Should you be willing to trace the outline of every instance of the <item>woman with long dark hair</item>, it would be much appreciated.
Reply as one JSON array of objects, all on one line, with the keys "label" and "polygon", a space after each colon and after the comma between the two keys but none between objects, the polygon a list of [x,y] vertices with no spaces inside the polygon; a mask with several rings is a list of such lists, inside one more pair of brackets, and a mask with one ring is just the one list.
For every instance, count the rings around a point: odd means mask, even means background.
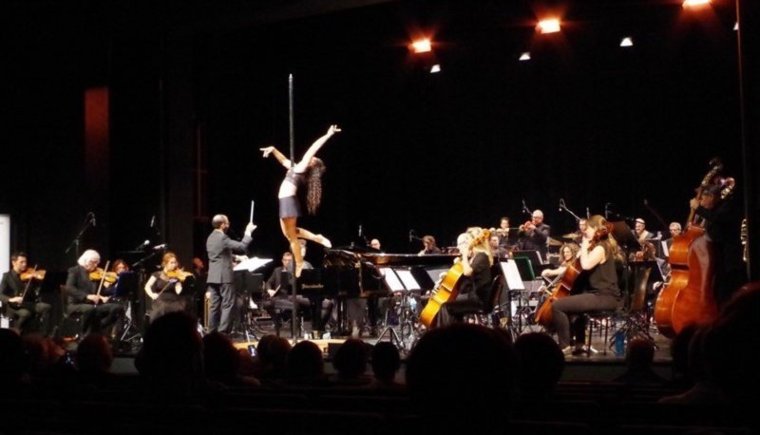
[{"label": "woman with long dark hair", "polygon": [[[588,274],[588,284],[582,293],[573,295],[556,300],[552,306],[552,315],[554,326],[557,332],[559,344],[565,354],[571,354],[573,350],[570,344],[570,320],[569,315],[579,314],[592,311],[613,310],[619,306],[621,298],[615,261],[618,253],[618,246],[610,231],[610,227],[605,218],[599,215],[595,215],[588,219],[578,256],[582,271]],[[576,343],[578,347],[582,346],[585,331],[582,323],[576,328]]]},{"label": "woman with long dark hair", "polygon": [[324,162],[315,156],[320,148],[336,133],[341,131],[337,125],[331,125],[326,134],[319,138],[312,144],[298,163],[294,164],[272,145],[261,149],[265,158],[272,154],[287,170],[285,177],[280,186],[278,195],[279,201],[279,213],[281,228],[290,245],[295,262],[295,276],[299,277],[304,266],[299,239],[311,240],[328,248],[332,246],[330,240],[320,234],[316,234],[297,226],[297,220],[301,213],[301,208],[297,196],[298,190],[301,185],[305,185],[307,189],[306,199],[308,214],[315,214],[320,204],[322,191],[321,177],[325,169]]}]

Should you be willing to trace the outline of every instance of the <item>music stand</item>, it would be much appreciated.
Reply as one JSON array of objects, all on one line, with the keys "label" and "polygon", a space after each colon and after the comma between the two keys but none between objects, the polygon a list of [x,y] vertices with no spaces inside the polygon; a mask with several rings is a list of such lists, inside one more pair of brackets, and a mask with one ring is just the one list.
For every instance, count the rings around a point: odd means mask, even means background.
[{"label": "music stand", "polygon": [[[417,290],[421,290],[420,286],[414,278],[409,269],[403,269],[395,270],[390,267],[381,267],[377,268],[383,277],[383,281],[390,291],[395,295],[400,293],[402,294],[401,305],[401,316],[399,316],[399,326],[403,327],[404,323],[410,320],[404,317],[408,307],[406,303],[411,291]],[[380,342],[386,334],[390,334],[389,339],[391,343],[401,350],[405,349],[404,342],[390,324],[386,324],[382,332],[378,335],[377,342]]]},{"label": "music stand", "polygon": [[612,222],[613,228],[611,233],[618,245],[625,249],[626,255],[630,254],[631,250],[639,250],[641,246],[640,242],[635,237],[631,228],[627,225],[625,221],[615,221],[617,222]]},{"label": "music stand", "polygon": [[124,325],[119,340],[120,343],[128,343],[133,345],[140,342],[141,334],[133,322],[134,312],[132,303],[137,293],[139,278],[137,273],[130,271],[126,271],[119,274],[118,279],[112,291],[111,298],[117,302],[122,303],[126,300],[125,315],[123,318]]}]

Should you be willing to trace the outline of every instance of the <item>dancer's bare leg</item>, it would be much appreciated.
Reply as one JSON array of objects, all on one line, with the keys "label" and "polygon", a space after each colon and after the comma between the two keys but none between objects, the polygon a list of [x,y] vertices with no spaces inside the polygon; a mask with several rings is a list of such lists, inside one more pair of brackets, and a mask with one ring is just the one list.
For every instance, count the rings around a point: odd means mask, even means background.
[{"label": "dancer's bare leg", "polygon": [[309,240],[322,245],[328,248],[332,247],[330,240],[320,234],[314,234],[306,229],[300,228],[296,228],[297,232],[297,237],[303,239]]},{"label": "dancer's bare leg", "polygon": [[282,232],[289,242],[292,255],[295,262],[295,274],[296,278],[300,277],[303,266],[303,259],[300,244],[298,238],[298,234],[299,230],[296,226],[297,217],[289,217],[285,218],[281,218],[280,220]]}]

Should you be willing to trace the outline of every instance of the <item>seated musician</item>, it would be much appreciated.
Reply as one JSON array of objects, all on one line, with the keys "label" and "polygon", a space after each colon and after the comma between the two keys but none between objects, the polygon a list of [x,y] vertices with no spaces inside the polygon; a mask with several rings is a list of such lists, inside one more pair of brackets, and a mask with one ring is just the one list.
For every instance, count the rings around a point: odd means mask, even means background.
[{"label": "seated musician", "polygon": [[505,258],[509,257],[509,253],[508,249],[504,247],[499,244],[499,237],[496,235],[492,235],[489,239],[489,246],[491,250],[491,253],[494,258]]},{"label": "seated musician", "polygon": [[36,317],[40,319],[41,331],[45,336],[49,335],[49,321],[51,305],[46,303],[37,301],[36,293],[39,289],[40,275],[33,276],[32,271],[28,266],[26,253],[21,252],[11,254],[11,269],[3,274],[2,281],[0,281],[0,300],[6,315],[14,321],[13,327],[20,335],[29,330],[30,321]]},{"label": "seated musician", "polygon": [[[270,277],[266,283],[267,290],[263,304],[263,308],[269,313],[273,320],[277,331],[281,328],[282,320],[280,314],[283,311],[292,311],[294,306],[291,296],[291,283],[294,268],[293,255],[289,252],[284,252],[282,258],[282,266],[275,268]],[[311,310],[311,300],[301,295],[296,295],[296,300],[298,304],[298,309],[302,312]],[[332,307],[332,301],[326,299],[322,303],[322,309],[321,313],[323,321],[329,315]],[[308,261],[304,261],[303,266],[304,270],[314,269]]]},{"label": "seated musician", "polygon": [[[557,332],[559,344],[565,354],[569,356],[573,351],[570,338],[570,315],[603,310],[615,310],[620,304],[621,298],[616,267],[616,261],[618,246],[614,238],[609,232],[608,224],[605,218],[599,215],[595,215],[587,220],[587,226],[578,255],[581,269],[588,274],[587,284],[581,289],[574,289],[574,294],[557,300],[552,304],[552,313],[554,326]],[[575,322],[576,344],[579,351],[585,340],[585,328],[583,324],[583,317],[579,316]]]},{"label": "seated musician", "polygon": [[437,246],[435,238],[431,235],[426,235],[422,237],[422,240],[424,248],[420,251],[419,251],[418,255],[425,255],[440,254],[441,250]]},{"label": "seated musician", "polygon": [[147,296],[151,299],[149,315],[151,322],[162,315],[171,312],[184,310],[186,306],[186,300],[180,296],[183,290],[182,282],[187,273],[179,270],[179,266],[176,254],[168,250],[162,257],[161,270],[154,272],[149,278],[144,287]]},{"label": "seated musician", "polygon": [[98,252],[90,249],[85,251],[78,260],[78,264],[68,270],[68,275],[64,289],[67,293],[68,302],[67,307],[67,314],[81,313],[83,317],[83,333],[99,333],[110,335],[111,329],[115,324],[125,313],[124,307],[120,304],[110,302],[111,284],[104,278],[105,272],[97,267],[100,261],[100,256]]},{"label": "seated musician", "polygon": [[541,272],[541,276],[547,280],[551,281],[558,277],[562,276],[566,272],[567,267],[573,264],[577,256],[580,247],[574,243],[565,243],[560,247],[561,262],[558,267],[551,269],[545,269]]},{"label": "seated musician", "polygon": [[471,243],[482,235],[483,229],[476,227],[468,228],[467,232],[460,234],[457,239],[457,246],[461,255],[458,259],[462,266],[463,272],[460,278],[459,291],[456,299],[443,304],[436,318],[437,325],[442,326],[450,324],[461,319],[463,314],[475,311],[482,307],[489,295],[491,287],[491,267],[493,263],[493,257],[489,246],[489,242],[486,238],[480,243],[473,245]]}]

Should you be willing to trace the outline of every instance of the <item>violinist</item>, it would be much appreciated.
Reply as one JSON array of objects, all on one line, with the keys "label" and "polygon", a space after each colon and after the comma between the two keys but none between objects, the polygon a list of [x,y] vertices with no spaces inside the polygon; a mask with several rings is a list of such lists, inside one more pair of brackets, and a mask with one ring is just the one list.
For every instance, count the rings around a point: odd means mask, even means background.
[{"label": "violinist", "polygon": [[537,209],[532,212],[532,219],[526,222],[519,227],[518,238],[518,250],[528,250],[539,251],[542,259],[546,259],[547,249],[547,241],[550,235],[550,226],[544,223],[544,215],[542,211]]},{"label": "violinist", "polygon": [[116,274],[112,272],[107,272],[97,267],[100,262],[100,255],[97,251],[90,249],[84,252],[77,261],[77,265],[69,269],[64,289],[67,294],[67,314],[80,313],[83,319],[82,327],[85,334],[92,333],[98,333],[110,335],[112,327],[125,315],[125,308],[120,304],[110,301],[113,285],[116,281]]},{"label": "violinist", "polygon": [[158,317],[166,313],[176,311],[183,311],[186,307],[186,301],[180,296],[183,290],[183,283],[192,273],[184,271],[180,269],[176,255],[173,252],[169,251],[162,256],[161,270],[154,272],[145,284],[144,289],[147,295],[151,300],[151,308],[149,316],[152,322]]},{"label": "violinist", "polygon": [[[574,289],[575,294],[558,299],[552,304],[552,316],[554,326],[557,332],[559,344],[565,355],[572,354],[574,350],[571,346],[570,333],[570,316],[587,312],[616,309],[621,301],[616,264],[618,246],[614,238],[610,233],[610,225],[602,215],[595,215],[588,219],[586,229],[577,258],[581,270],[588,275],[588,280],[582,289]],[[578,316],[575,325],[576,339],[576,351],[580,351],[585,340],[585,329],[582,316]]]},{"label": "violinist", "polygon": [[714,272],[713,285],[715,300],[719,309],[728,301],[733,293],[743,284],[747,282],[746,270],[742,255],[741,232],[742,211],[735,199],[735,195],[723,195],[721,191],[725,188],[720,184],[713,184],[703,190],[701,197],[690,201],[690,206],[704,221],[705,235],[712,244],[714,263]]},{"label": "violinist", "polygon": [[11,255],[11,270],[4,273],[0,285],[0,301],[2,301],[2,306],[9,318],[14,319],[14,328],[20,334],[27,332],[31,320],[36,317],[40,319],[41,331],[45,336],[49,335],[49,321],[51,305],[46,303],[37,301],[36,295],[41,281],[44,277],[45,271],[29,268],[26,254],[22,252],[16,252]]}]

